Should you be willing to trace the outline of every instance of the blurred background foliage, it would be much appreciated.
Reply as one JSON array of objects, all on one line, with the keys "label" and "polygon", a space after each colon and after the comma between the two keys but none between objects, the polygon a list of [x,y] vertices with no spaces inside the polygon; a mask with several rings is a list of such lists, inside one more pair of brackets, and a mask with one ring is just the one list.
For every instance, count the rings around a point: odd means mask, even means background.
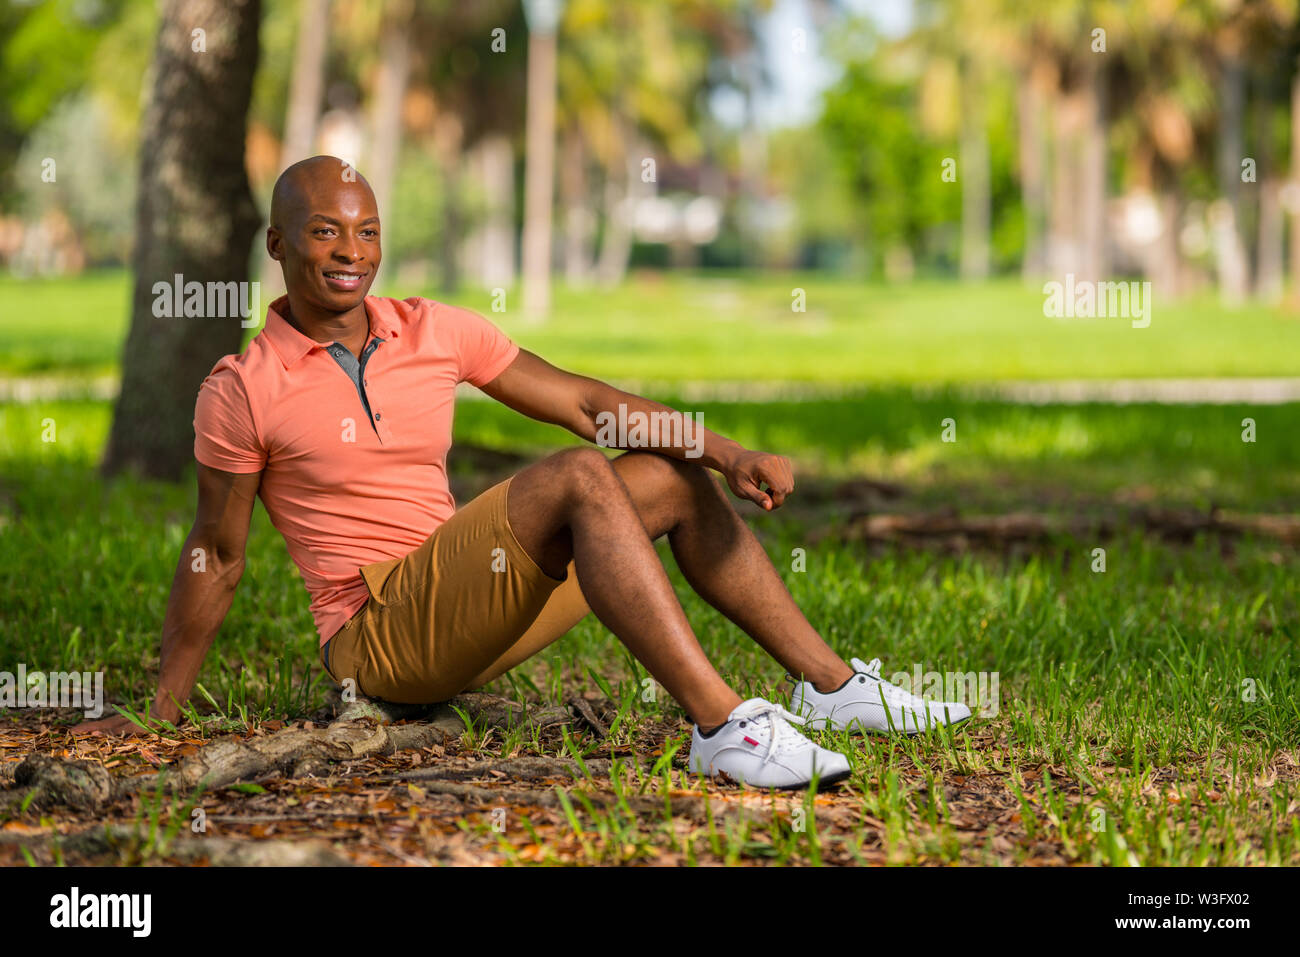
[{"label": "blurred background foliage", "polygon": [[[1230,304],[1252,297],[1278,303],[1299,262],[1300,197],[1293,143],[1300,41],[1295,0],[1010,3],[1006,0],[904,0],[874,4],[826,0],[570,0],[558,25],[554,268],[570,284],[616,285],[630,267],[808,268],[874,278],[1096,275],[1152,277],[1168,298],[1214,285]],[[513,282],[522,227],[527,26],[519,2],[489,0],[467,7],[444,0],[266,0],[247,147],[251,181],[263,207],[289,152],[296,73],[309,70],[320,97],[309,105],[307,152],[346,148],[383,192],[401,196],[388,220],[390,276],[424,277],[445,291]],[[15,275],[64,274],[128,262],[140,120],[160,7],[121,0],[36,0],[6,4],[0,14],[0,258]],[[39,175],[45,157],[58,157],[60,190],[50,190]],[[303,58],[312,31],[321,31],[322,56]],[[643,159],[655,160],[655,182],[642,182]],[[396,110],[400,122],[386,127],[379,114]]]}]

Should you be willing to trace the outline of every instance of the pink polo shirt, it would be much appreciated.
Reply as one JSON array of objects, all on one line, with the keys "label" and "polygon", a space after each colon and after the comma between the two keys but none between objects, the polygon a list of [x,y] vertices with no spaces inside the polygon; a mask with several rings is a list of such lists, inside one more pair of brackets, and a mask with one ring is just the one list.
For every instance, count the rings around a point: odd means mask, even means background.
[{"label": "pink polo shirt", "polygon": [[446,474],[446,455],[452,443],[454,390],[460,381],[485,386],[515,360],[519,347],[485,318],[472,311],[417,297],[401,300],[366,296],[371,338],[380,338],[361,373],[371,418],[351,377],[329,351],[333,343],[315,343],[281,316],[287,296],[270,304],[265,326],[241,354],[222,357],[201,385],[195,407],[195,459],[210,468],[237,473],[262,472],[259,494],[274,525],[281,532],[312,600],[310,607],[322,644],[366,604],[368,594],[359,567],[410,553],[456,510]]}]

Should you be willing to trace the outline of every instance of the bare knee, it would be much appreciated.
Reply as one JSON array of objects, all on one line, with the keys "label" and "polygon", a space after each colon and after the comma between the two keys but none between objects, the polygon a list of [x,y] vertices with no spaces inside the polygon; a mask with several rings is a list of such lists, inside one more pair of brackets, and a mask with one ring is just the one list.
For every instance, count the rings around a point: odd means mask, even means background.
[{"label": "bare knee", "polygon": [[571,501],[588,501],[606,494],[621,492],[621,486],[608,458],[598,449],[590,447],[578,447],[556,453],[551,458],[555,465],[562,487]]},{"label": "bare knee", "polygon": [[717,480],[708,468],[694,461],[676,459],[651,452],[630,451],[614,460],[613,465],[624,482],[646,528],[652,538],[669,532],[684,522],[693,521],[703,513],[720,508],[729,508],[729,503]]},{"label": "bare knee", "polygon": [[709,469],[695,460],[683,460],[652,454],[648,457],[655,460],[652,468],[656,471],[662,494],[677,498],[684,502],[700,502],[712,500],[721,496],[721,490],[717,480]]}]

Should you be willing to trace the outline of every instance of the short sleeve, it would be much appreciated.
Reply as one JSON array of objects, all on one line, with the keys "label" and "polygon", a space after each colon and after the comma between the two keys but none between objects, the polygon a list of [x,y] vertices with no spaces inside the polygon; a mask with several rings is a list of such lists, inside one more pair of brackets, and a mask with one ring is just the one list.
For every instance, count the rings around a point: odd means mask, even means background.
[{"label": "short sleeve", "polygon": [[266,454],[260,443],[243,382],[233,364],[234,357],[228,356],[220,360],[201,385],[196,402],[194,424],[195,435],[194,454],[197,461],[206,466],[231,473],[249,473],[261,471],[266,466]]},{"label": "short sleeve", "polygon": [[456,345],[460,364],[459,381],[466,381],[477,387],[488,384],[510,365],[519,353],[519,346],[492,323],[474,311],[457,307],[443,306],[446,311],[445,320],[451,328],[452,338]]}]

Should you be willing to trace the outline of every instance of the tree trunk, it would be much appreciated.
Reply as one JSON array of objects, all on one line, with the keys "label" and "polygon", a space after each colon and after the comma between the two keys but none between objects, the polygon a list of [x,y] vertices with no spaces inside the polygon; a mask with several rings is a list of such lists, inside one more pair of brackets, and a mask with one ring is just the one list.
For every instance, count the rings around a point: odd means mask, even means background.
[{"label": "tree trunk", "polygon": [[[313,155],[323,93],[330,10],[330,0],[301,0],[297,42],[289,92],[289,102],[279,160],[280,171],[301,160]],[[262,248],[256,259],[260,264],[259,275],[265,295],[263,300],[269,302],[285,292],[281,268]]]},{"label": "tree trunk", "polygon": [[607,170],[604,194],[604,215],[605,223],[597,269],[598,281],[605,287],[617,286],[624,279],[630,257],[633,237],[633,218],[639,193],[640,173],[634,150],[625,131],[623,139],[622,176],[618,175],[617,165]]},{"label": "tree trunk", "polygon": [[1212,208],[1213,245],[1221,299],[1227,305],[1239,305],[1247,296],[1249,284],[1249,267],[1241,225],[1241,164],[1244,154],[1243,118],[1245,94],[1245,73],[1240,59],[1234,55],[1224,55],[1221,65],[1218,95],[1220,115],[1216,162],[1218,183],[1221,199]]},{"label": "tree trunk", "polygon": [[592,243],[595,217],[588,198],[585,149],[580,131],[570,130],[564,138],[564,158],[560,173],[562,201],[565,212],[564,225],[565,236],[564,253],[565,279],[570,286],[583,287],[590,281],[592,270]]},{"label": "tree trunk", "polygon": [[1021,273],[1026,280],[1038,280],[1044,275],[1046,268],[1044,242],[1048,199],[1047,172],[1048,155],[1045,129],[1042,78],[1034,68],[1024,72],[1019,85],[1019,144],[1020,176],[1025,226],[1025,247]]},{"label": "tree trunk", "polygon": [[1158,195],[1161,220],[1161,231],[1153,251],[1151,274],[1154,288],[1162,301],[1171,301],[1179,295],[1181,288],[1180,280],[1181,260],[1179,248],[1179,229],[1181,220],[1182,200],[1175,183],[1170,183],[1168,190]]},{"label": "tree trunk", "polygon": [[391,199],[401,145],[401,111],[411,67],[411,48],[409,34],[409,4],[400,3],[386,10],[380,43],[380,60],[371,111],[371,150],[363,171],[376,196],[381,225],[388,221],[391,211]]},{"label": "tree trunk", "polygon": [[553,32],[541,33],[530,30],[528,46],[526,135],[525,202],[522,249],[523,288],[522,293],[524,314],[531,321],[543,320],[550,309],[550,282],[552,239],[552,217],[555,139],[556,79],[556,38]]},{"label": "tree trunk", "polygon": [[[1291,91],[1291,191],[1300,190],[1300,68],[1293,76]],[[1300,302],[1300,202],[1293,198],[1288,204],[1290,215],[1290,265],[1291,295],[1294,301]]]},{"label": "tree trunk", "polygon": [[[259,51],[260,0],[168,0],[163,5],[153,62],[153,86],[142,126],[133,272],[132,322],[124,349],[122,383],[103,467],[106,475],[135,467],[147,476],[177,480],[193,460],[193,409],[198,388],[220,356],[239,351],[243,332],[239,306],[209,310],[206,295],[201,317],[156,318],[154,284],[172,285],[179,274],[182,283],[248,283],[251,241],[262,220],[250,192],[245,166],[246,118]],[[250,309],[259,309],[256,297],[249,292]],[[234,312],[220,317],[210,312]]]},{"label": "tree trunk", "polygon": [[1052,108],[1048,111],[1052,118],[1052,161],[1046,254],[1049,274],[1059,280],[1069,273],[1079,273],[1079,159],[1076,147],[1082,116],[1082,100],[1077,94],[1054,87],[1052,91]]},{"label": "tree trunk", "polygon": [[1259,196],[1258,244],[1258,262],[1256,276],[1256,296],[1273,305],[1282,299],[1284,272],[1283,260],[1284,222],[1281,201],[1282,184],[1274,177],[1270,176],[1261,182]]},{"label": "tree trunk", "polygon": [[1082,131],[1082,142],[1078,144],[1082,158],[1080,193],[1075,200],[1081,205],[1080,235],[1080,259],[1082,278],[1098,281],[1105,279],[1109,268],[1106,241],[1108,83],[1104,64],[1093,54],[1088,61],[1090,66],[1084,90],[1084,127]]},{"label": "tree trunk", "polygon": [[485,137],[474,151],[471,166],[475,171],[486,204],[481,223],[469,241],[470,254],[467,258],[472,262],[479,282],[487,289],[508,287],[515,281],[516,261],[514,217],[515,207],[514,153],[508,136],[497,133]]},{"label": "tree trunk", "polygon": [[442,228],[440,232],[439,249],[441,292],[449,295],[455,293],[460,284],[459,254],[462,243],[464,219],[461,176],[463,160],[462,151],[464,128],[460,118],[453,113],[442,112],[435,124],[435,146],[444,192]]},{"label": "tree trunk", "polygon": [[323,92],[331,0],[301,0],[298,32],[293,70],[290,85],[286,128],[280,156],[282,169],[312,155]]},{"label": "tree trunk", "polygon": [[960,146],[960,174],[962,206],[960,268],[962,278],[966,280],[985,280],[989,274],[991,217],[990,208],[990,165],[988,137],[983,110],[983,100],[978,70],[969,62],[963,71]]}]

